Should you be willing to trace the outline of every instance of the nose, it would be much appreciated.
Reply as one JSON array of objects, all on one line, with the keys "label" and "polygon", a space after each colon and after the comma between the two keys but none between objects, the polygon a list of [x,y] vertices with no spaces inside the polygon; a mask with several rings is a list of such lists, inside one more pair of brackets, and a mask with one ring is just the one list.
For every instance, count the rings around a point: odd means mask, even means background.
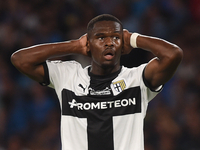
[{"label": "nose", "polygon": [[107,37],[105,41],[105,45],[108,46],[113,46],[113,38],[109,37]]}]

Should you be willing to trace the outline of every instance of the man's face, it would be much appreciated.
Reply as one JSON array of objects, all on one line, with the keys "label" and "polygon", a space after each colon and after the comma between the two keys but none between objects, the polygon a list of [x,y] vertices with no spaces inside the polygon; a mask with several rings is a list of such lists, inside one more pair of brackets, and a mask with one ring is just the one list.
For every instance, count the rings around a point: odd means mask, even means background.
[{"label": "man's face", "polygon": [[120,61],[121,53],[123,42],[123,31],[120,24],[116,22],[112,21],[101,21],[96,23],[95,23],[93,28],[91,32],[88,40],[89,48],[91,53],[92,61],[92,67],[99,67],[103,68],[108,67],[119,67],[120,65]]}]

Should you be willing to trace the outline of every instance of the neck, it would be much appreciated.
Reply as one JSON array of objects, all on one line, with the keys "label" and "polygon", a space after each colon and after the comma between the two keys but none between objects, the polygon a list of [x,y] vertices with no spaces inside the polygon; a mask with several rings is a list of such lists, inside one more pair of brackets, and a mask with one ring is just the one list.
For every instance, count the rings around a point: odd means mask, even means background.
[{"label": "neck", "polygon": [[112,66],[104,66],[96,67],[96,66],[92,64],[90,71],[92,74],[97,75],[108,75],[117,71],[120,69],[120,65]]}]

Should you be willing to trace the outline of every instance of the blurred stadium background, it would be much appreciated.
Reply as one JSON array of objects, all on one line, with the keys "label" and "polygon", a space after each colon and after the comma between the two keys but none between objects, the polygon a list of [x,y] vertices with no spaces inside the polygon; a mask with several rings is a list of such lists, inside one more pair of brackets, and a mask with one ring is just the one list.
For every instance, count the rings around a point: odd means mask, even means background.
[{"label": "blurred stadium background", "polygon": [[[97,15],[104,13],[109,13],[114,15],[120,19],[123,23],[125,28],[132,32],[135,31],[142,34],[163,38],[180,46],[184,52],[184,58],[174,77],[166,84],[163,91],[150,103],[145,120],[145,150],[200,150],[200,60],[200,0],[115,0],[111,1],[107,0],[0,0],[0,150],[60,150],[60,137],[59,128],[60,110],[57,98],[52,89],[41,86],[18,72],[12,65],[10,61],[10,57],[12,53],[21,48],[37,44],[63,41],[78,38],[86,32],[86,27],[89,20]],[[122,57],[122,64],[128,67],[135,66],[148,61],[152,58],[152,55],[140,49],[136,49],[129,55]],[[84,66],[88,64],[87,59],[77,56],[72,56],[64,59],[76,59],[81,62]]]}]

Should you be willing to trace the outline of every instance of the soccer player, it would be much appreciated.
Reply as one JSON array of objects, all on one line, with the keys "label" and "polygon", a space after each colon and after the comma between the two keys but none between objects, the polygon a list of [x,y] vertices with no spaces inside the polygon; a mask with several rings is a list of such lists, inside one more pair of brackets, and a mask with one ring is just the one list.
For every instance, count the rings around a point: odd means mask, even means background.
[{"label": "soccer player", "polygon": [[[42,44],[26,48],[21,49],[13,54],[11,58],[12,63],[18,70],[41,84],[54,88],[57,94],[61,107],[61,137],[63,150],[144,150],[143,127],[143,123],[148,104],[162,89],[164,84],[172,77],[181,61],[183,56],[182,50],[176,45],[161,39],[130,32],[124,29],[122,23],[114,16],[107,14],[103,14],[92,19],[88,24],[87,33],[78,39],[63,42]],[[148,62],[137,67],[129,68],[120,65],[120,58],[122,54],[128,54],[133,48],[140,48],[148,51],[155,55],[155,58]],[[79,54],[91,57],[91,65],[84,68],[76,61],[50,61],[50,59],[60,56],[68,55],[70,54]]]}]

